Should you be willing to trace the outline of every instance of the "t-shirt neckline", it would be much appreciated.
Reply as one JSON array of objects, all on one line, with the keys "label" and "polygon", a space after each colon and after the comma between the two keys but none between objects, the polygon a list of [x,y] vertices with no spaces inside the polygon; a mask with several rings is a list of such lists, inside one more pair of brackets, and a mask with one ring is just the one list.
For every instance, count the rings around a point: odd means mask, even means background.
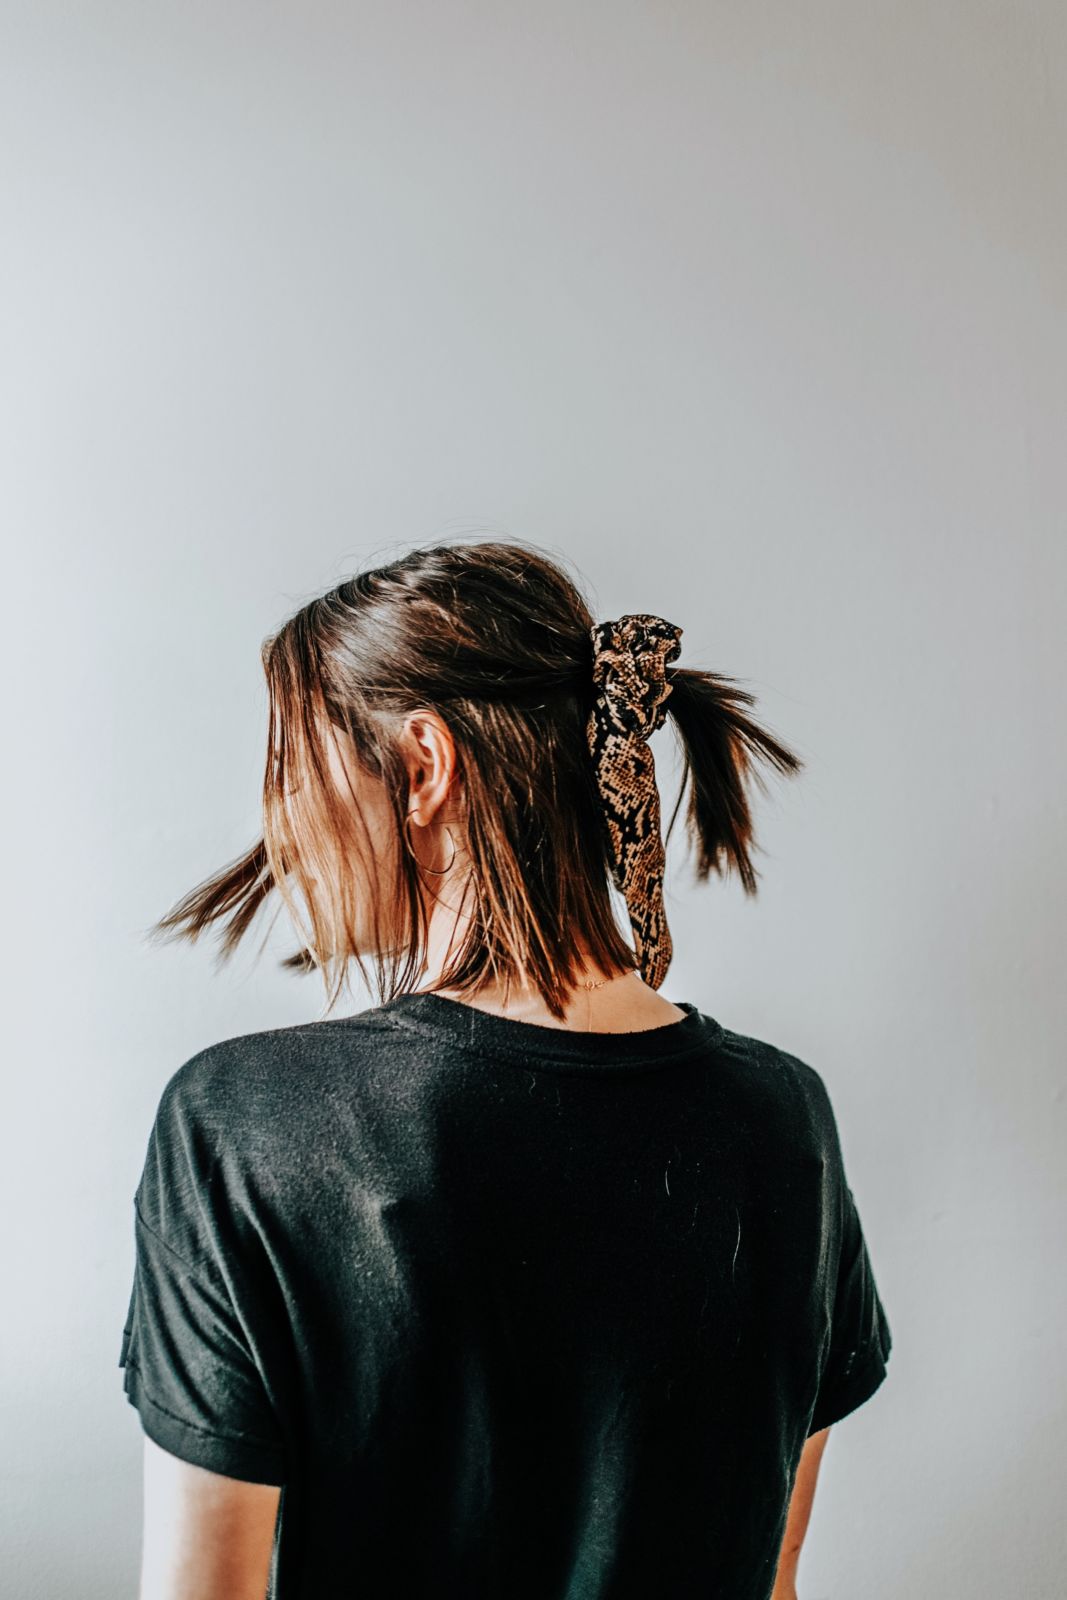
[{"label": "t-shirt neckline", "polygon": [[717,1044],[725,1031],[715,1019],[702,1013],[694,1002],[680,1000],[672,1002],[685,1012],[684,1017],[647,1029],[624,1032],[588,1031],[554,1027],[488,1012],[462,1001],[429,990],[400,995],[379,1008],[379,1013],[400,1026],[452,1040],[475,1053],[591,1068],[665,1062]]}]

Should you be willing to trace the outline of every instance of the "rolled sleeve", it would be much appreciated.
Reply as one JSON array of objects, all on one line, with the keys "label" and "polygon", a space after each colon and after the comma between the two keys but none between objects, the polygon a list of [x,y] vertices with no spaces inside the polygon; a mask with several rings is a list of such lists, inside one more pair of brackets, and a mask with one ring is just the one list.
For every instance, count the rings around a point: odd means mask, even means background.
[{"label": "rolled sleeve", "polygon": [[892,1341],[891,1331],[879,1292],[853,1193],[846,1186],[841,1250],[832,1313],[831,1330],[827,1353],[808,1430],[809,1436],[843,1419],[872,1396],[885,1379]]},{"label": "rolled sleeve", "polygon": [[223,1281],[202,1264],[194,1268],[150,1228],[135,1206],[135,1272],[118,1365],[124,1369],[124,1390],[129,1401],[139,1412],[144,1432],[160,1447],[179,1458],[225,1476],[260,1484],[284,1485],[285,1466],[282,1436],[265,1388]]}]

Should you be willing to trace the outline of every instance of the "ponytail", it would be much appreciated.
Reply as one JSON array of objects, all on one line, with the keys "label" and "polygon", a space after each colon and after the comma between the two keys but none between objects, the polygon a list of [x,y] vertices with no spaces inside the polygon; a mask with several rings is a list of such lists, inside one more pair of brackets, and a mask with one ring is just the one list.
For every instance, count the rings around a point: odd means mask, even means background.
[{"label": "ponytail", "polygon": [[753,763],[760,758],[788,777],[803,771],[805,762],[747,715],[744,708],[754,705],[755,696],[736,686],[739,680],[707,671],[675,667],[670,674],[672,691],[665,704],[680,737],[685,763],[680,791],[667,831],[668,839],[688,785],[687,830],[696,852],[695,869],[698,880],[704,882],[713,870],[721,877],[735,869],[747,894],[756,894],[758,875],[752,862],[753,824],[747,787],[751,777],[766,794],[766,784]]}]

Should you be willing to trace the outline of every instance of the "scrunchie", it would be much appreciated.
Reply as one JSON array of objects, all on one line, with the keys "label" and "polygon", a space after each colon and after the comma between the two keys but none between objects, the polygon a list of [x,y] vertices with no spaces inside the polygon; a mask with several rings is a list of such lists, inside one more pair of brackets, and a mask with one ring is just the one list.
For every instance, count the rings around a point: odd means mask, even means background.
[{"label": "scrunchie", "polygon": [[611,843],[612,877],[626,902],[635,940],[635,952],[643,980],[658,990],[671,963],[672,943],[663,905],[664,850],[653,755],[646,741],[665,721],[667,699],[672,689],[665,667],[680,654],[681,628],[656,615],[637,613],[592,626],[594,701],[587,723],[587,735]]}]

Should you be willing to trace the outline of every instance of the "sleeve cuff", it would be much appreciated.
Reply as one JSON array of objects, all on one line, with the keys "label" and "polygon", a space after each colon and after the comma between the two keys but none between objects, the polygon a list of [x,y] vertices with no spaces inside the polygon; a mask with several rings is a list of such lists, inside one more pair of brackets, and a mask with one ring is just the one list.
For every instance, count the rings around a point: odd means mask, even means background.
[{"label": "sleeve cuff", "polygon": [[215,1473],[244,1482],[283,1487],[287,1478],[281,1453],[266,1443],[247,1437],[217,1435],[192,1426],[160,1406],[146,1393],[139,1368],[129,1363],[124,1367],[124,1387],[128,1401],[139,1411],[143,1432],[158,1446],[177,1458]]},{"label": "sleeve cuff", "polygon": [[808,1437],[843,1419],[872,1397],[887,1375],[888,1365],[881,1355],[877,1353],[868,1363],[850,1376],[847,1381],[818,1396],[807,1431]]}]

